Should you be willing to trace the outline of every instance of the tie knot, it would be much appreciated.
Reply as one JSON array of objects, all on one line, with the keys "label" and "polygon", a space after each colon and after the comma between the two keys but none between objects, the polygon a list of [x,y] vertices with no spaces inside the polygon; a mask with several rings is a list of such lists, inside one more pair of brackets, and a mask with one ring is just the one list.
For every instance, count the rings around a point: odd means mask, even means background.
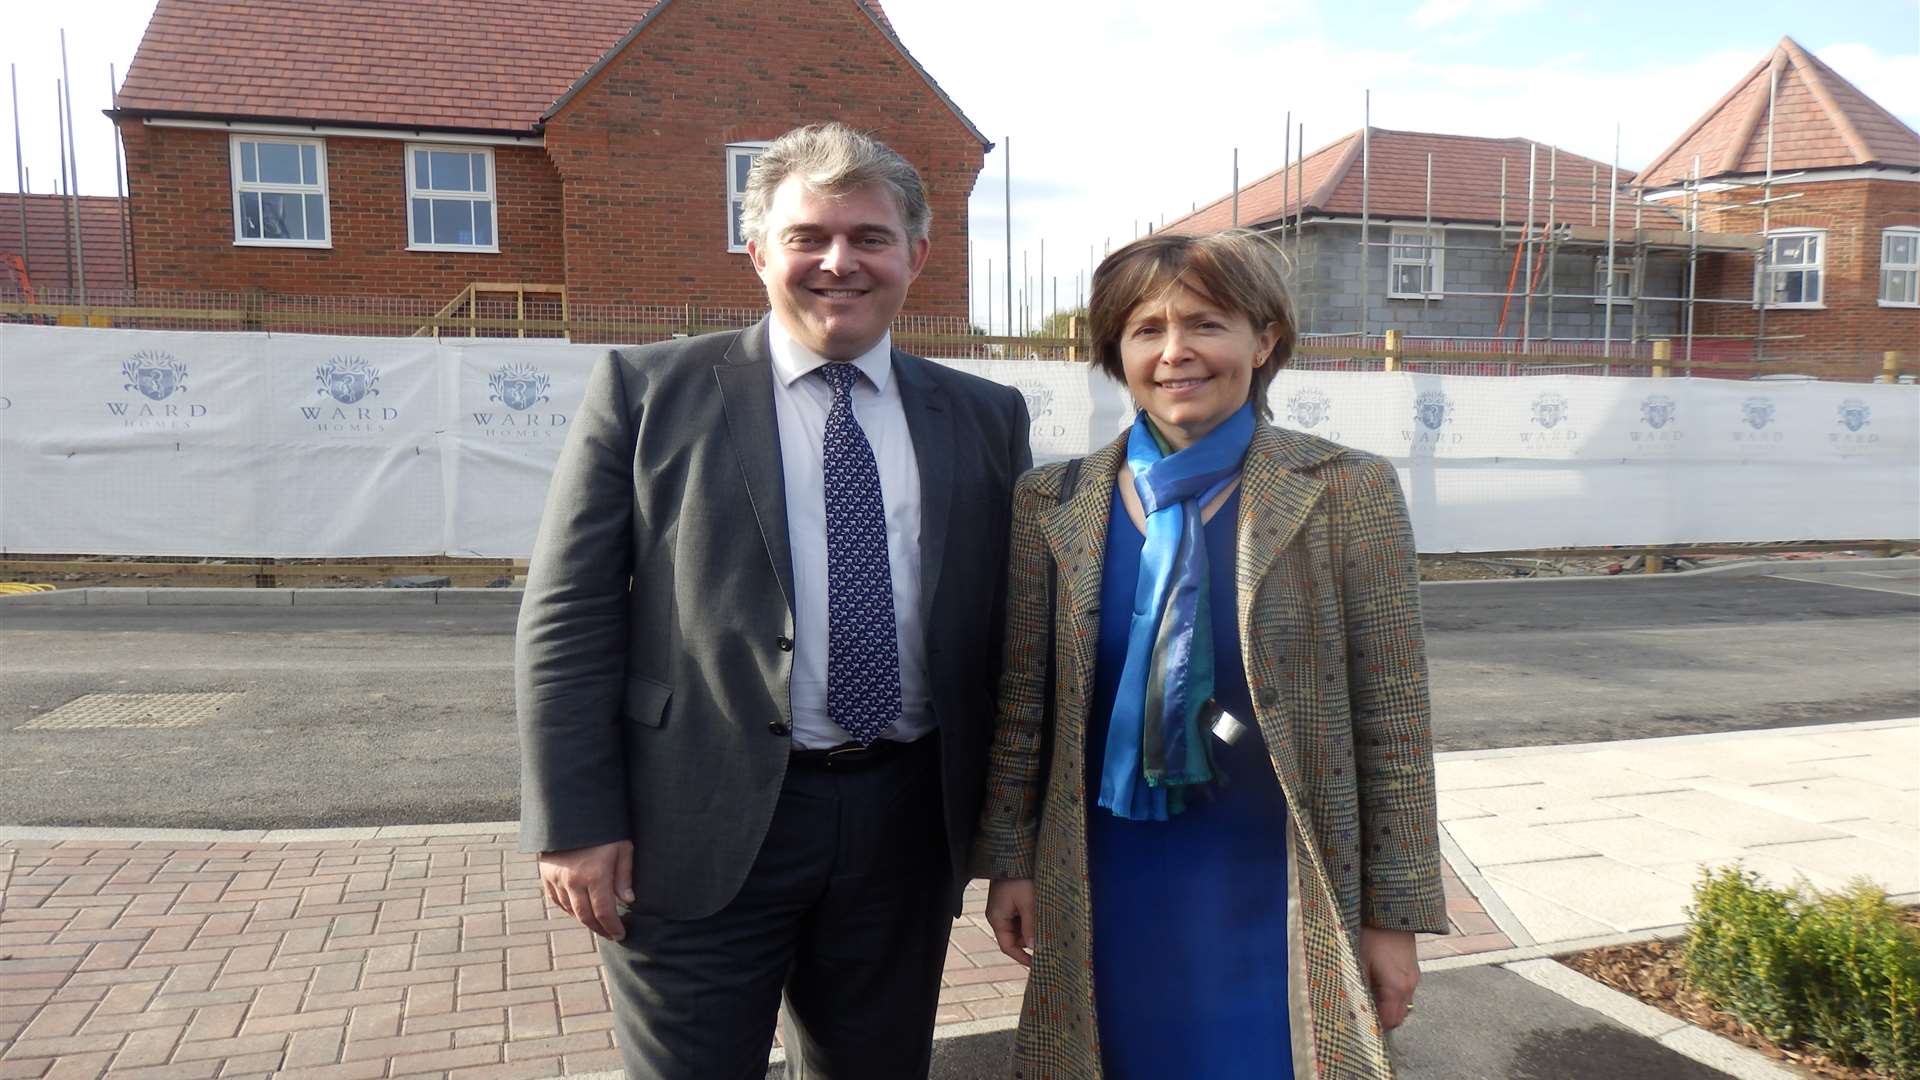
[{"label": "tie knot", "polygon": [[850,394],[851,390],[861,373],[859,368],[848,362],[831,361],[815,369],[821,378],[827,382],[837,396]]}]

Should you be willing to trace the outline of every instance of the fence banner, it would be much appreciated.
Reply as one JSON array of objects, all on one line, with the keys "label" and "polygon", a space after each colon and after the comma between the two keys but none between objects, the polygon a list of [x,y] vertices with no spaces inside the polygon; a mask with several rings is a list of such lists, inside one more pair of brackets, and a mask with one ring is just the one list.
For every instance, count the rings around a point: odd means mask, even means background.
[{"label": "fence banner", "polygon": [[[523,557],[531,550],[549,475],[601,346],[518,340],[448,342],[425,339],[107,330],[0,325],[0,551],[276,557],[419,555]],[[1669,543],[1907,538],[1920,531],[1920,387],[1858,384],[1548,376],[1512,378],[1287,370],[1274,381],[1269,400],[1276,423],[1389,457],[1400,471],[1422,552]],[[1027,398],[1036,463],[1082,454],[1117,437],[1132,416],[1125,390],[1085,364],[947,359],[943,364],[1015,387]]]}]

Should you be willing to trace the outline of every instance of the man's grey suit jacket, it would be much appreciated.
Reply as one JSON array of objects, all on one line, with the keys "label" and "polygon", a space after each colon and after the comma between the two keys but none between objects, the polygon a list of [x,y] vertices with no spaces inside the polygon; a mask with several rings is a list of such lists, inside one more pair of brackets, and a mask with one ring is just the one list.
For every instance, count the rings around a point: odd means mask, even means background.
[{"label": "man's grey suit jacket", "polygon": [[[515,661],[517,712],[522,749],[521,847],[529,851],[561,850],[627,839],[634,843],[635,911],[672,918],[698,918],[717,912],[737,894],[767,833],[791,751],[792,574],[767,325],[616,351],[597,364],[552,479],[519,616]],[[1003,633],[1004,577],[1013,481],[1030,466],[1028,411],[1019,392],[894,350],[893,361],[921,480],[921,576],[930,692],[942,754],[946,840],[955,874],[950,904],[957,915],[966,857],[982,799]]]}]

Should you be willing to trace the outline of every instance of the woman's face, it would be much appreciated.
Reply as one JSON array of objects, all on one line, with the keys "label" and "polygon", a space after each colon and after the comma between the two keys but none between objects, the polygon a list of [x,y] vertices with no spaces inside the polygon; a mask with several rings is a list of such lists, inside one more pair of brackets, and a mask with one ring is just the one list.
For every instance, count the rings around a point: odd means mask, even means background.
[{"label": "woman's face", "polygon": [[1254,369],[1265,362],[1280,334],[1277,323],[1256,330],[1245,315],[1224,309],[1188,287],[1179,286],[1156,298],[1144,301],[1131,312],[1120,335],[1120,355],[1128,389],[1175,450],[1183,448],[1208,433],[1249,400]]}]

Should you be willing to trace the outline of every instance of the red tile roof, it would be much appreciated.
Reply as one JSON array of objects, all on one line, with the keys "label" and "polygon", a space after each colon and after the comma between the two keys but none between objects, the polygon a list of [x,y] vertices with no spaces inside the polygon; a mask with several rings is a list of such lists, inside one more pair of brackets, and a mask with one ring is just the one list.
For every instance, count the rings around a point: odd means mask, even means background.
[{"label": "red tile roof", "polygon": [[1676,186],[1691,175],[1695,155],[1699,157],[1702,178],[1764,174],[1766,169],[1767,111],[1770,73],[1777,73],[1773,121],[1773,166],[1776,173],[1873,165],[1920,169],[1920,135],[1788,37],[1783,37],[1771,54],[1752,69],[1638,176],[1638,182],[1648,187]]},{"label": "red tile roof", "polygon": [[[531,132],[549,106],[655,8],[659,0],[406,0],[324,0],[159,0],[120,91],[120,108],[138,113],[401,126],[453,130]],[[877,0],[859,0],[889,32],[893,30]]]},{"label": "red tile roof", "polygon": [[[28,245],[20,244],[20,196],[14,193],[0,194],[0,289],[19,290],[22,283],[13,259],[17,255],[27,256],[29,277],[34,290],[65,289],[71,284],[67,262],[71,244],[66,197],[47,194],[25,196]],[[114,197],[80,196],[77,201],[81,226],[81,253],[84,257],[86,281],[90,290],[116,290],[132,287],[126,278],[119,217],[122,200]]]},{"label": "red tile roof", "polygon": [[[1520,138],[1504,139],[1376,129],[1372,129],[1365,180],[1367,211],[1372,217],[1419,221],[1427,215],[1427,173],[1429,154],[1432,162],[1432,217],[1435,222],[1498,223],[1501,219],[1501,161],[1506,161],[1505,222],[1518,225],[1526,218],[1530,151],[1535,145],[1534,220],[1545,224],[1552,192],[1554,221],[1605,225],[1609,164]],[[1362,135],[1357,130],[1306,156],[1303,161],[1252,182],[1240,190],[1239,222],[1246,226],[1263,225],[1300,214],[1357,217],[1362,213]],[[1193,234],[1227,228],[1232,223],[1232,193],[1164,227]]]}]

